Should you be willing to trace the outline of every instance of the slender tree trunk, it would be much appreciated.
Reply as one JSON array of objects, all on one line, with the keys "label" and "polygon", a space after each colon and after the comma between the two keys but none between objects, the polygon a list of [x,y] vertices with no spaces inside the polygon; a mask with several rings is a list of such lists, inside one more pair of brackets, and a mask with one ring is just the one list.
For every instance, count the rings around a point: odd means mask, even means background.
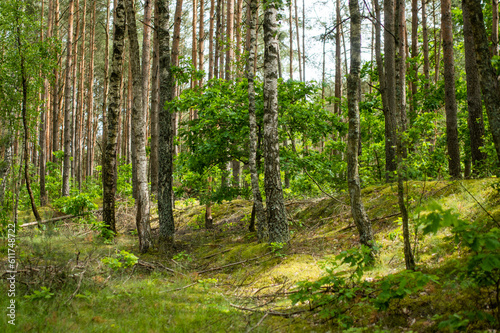
[{"label": "slender tree trunk", "polygon": [[498,54],[498,41],[499,17],[498,4],[498,0],[492,0],[492,24],[491,41],[492,43],[491,48],[491,52],[492,56],[497,56]]},{"label": "slender tree trunk", "polygon": [[336,98],[334,106],[334,114],[340,115],[341,111],[340,108],[341,104],[342,88],[342,80],[341,57],[341,46],[340,29],[341,19],[340,4],[340,0],[336,0],[336,21],[337,27],[335,35],[335,55],[336,59],[335,64],[335,98]]},{"label": "slender tree trunk", "polygon": [[481,88],[483,98],[486,109],[498,160],[500,161],[500,103],[499,82],[491,63],[491,54],[488,48],[488,43],[481,6],[479,0],[463,0],[462,4],[467,7],[470,17],[470,21],[474,38],[475,56],[480,76]]},{"label": "slender tree trunk", "polygon": [[[172,203],[173,191],[172,183],[173,177],[173,155],[174,151],[173,146],[172,120],[170,110],[163,107],[159,110],[159,124],[160,130],[159,151],[160,165],[159,172],[158,207],[160,228],[159,233],[159,247],[162,252],[173,246],[175,229],[173,214],[173,207]],[[160,105],[165,105],[165,102],[173,100],[172,92],[173,84],[170,69],[169,30],[168,32],[169,20],[169,14],[167,0],[157,0],[158,6],[159,23],[158,30],[159,37],[160,75],[160,89],[159,93],[160,101]]]},{"label": "slender tree trunk", "polygon": [[394,0],[384,1],[384,51],[385,73],[385,85],[387,105],[384,105],[385,127],[385,147],[386,169],[386,182],[390,182],[394,180],[395,173],[397,169],[396,148],[397,139],[396,136],[396,104],[395,97],[396,93],[395,80],[395,51],[394,4]]},{"label": "slender tree trunk", "polygon": [[426,92],[429,88],[430,77],[429,52],[428,32],[427,23],[427,13],[426,4],[428,0],[422,0],[422,33],[423,43],[422,43],[424,63],[423,66],[423,71],[425,79],[425,90]]},{"label": "slender tree trunk", "polygon": [[80,22],[78,13],[79,11],[79,0],[76,0],[75,3],[74,15],[76,15],[76,27],[73,39],[73,58],[72,62],[73,62],[71,77],[72,82],[71,84],[73,88],[72,91],[72,108],[71,131],[71,155],[73,158],[71,162],[71,176],[75,181],[76,177],[76,129],[77,103],[77,92],[78,82],[77,78],[78,70],[78,39],[80,32]]},{"label": "slender tree trunk", "polygon": [[300,37],[298,19],[298,13],[297,0],[294,0],[295,12],[295,24],[297,36],[297,50],[298,54],[299,72],[299,80],[303,80],[302,69],[301,56]]},{"label": "slender tree trunk", "polygon": [[397,31],[397,43],[398,47],[397,66],[396,89],[396,95],[398,111],[396,115],[397,135],[397,162],[398,196],[398,201],[402,217],[402,222],[404,249],[405,265],[407,270],[415,270],[415,263],[410,243],[409,228],[408,220],[409,222],[408,212],[404,196],[404,186],[403,181],[405,177],[406,168],[403,163],[403,158],[405,158],[406,151],[404,139],[404,134],[406,131],[406,39],[405,32],[406,28],[405,9],[405,0],[396,0],[396,21],[399,27]]},{"label": "slender tree trunk", "polygon": [[[197,68],[198,61],[197,58],[198,48],[197,31],[196,33],[197,25],[197,20],[198,0],[192,0],[193,7],[192,10],[192,64],[196,70]],[[193,77],[191,80],[191,87],[192,89],[198,85],[197,80]],[[196,119],[195,115],[196,111],[193,109],[191,110],[190,111],[190,120]]]},{"label": "slender tree trunk", "polygon": [[[146,115],[150,114],[149,109],[150,74],[151,75],[150,71],[151,67],[150,57],[151,53],[151,29],[150,27],[152,22],[151,18],[152,12],[152,7],[151,0],[145,0],[144,4],[143,29],[142,54],[141,64],[142,72],[142,80],[141,84],[142,88],[142,107],[145,116]],[[148,136],[146,132],[146,139]],[[146,127],[147,129],[147,122]]]},{"label": "slender tree trunk", "polygon": [[109,74],[109,32],[110,10],[110,0],[107,0],[106,6],[107,10],[106,18],[105,33],[104,68],[104,77],[103,100],[102,113],[103,125],[102,144],[103,156],[104,154],[104,150],[106,146],[107,134],[107,99],[109,87],[108,88]]},{"label": "slender tree trunk", "polygon": [[216,22],[215,43],[214,64],[214,76],[219,79],[219,65],[221,49],[221,33],[222,29],[221,16],[222,16],[221,11],[221,6],[222,0],[217,0],[216,14]]},{"label": "slender tree trunk", "polygon": [[[412,32],[411,39],[412,37],[411,48],[411,56],[413,60],[416,60],[418,53],[418,0],[412,0]],[[416,61],[412,67],[413,73],[413,79],[411,83],[411,93],[410,112],[413,113],[415,112],[415,103],[416,97],[418,90],[418,64]]]},{"label": "slender tree trunk", "polygon": [[[59,91],[59,66],[56,66],[54,70],[53,98],[52,101],[53,102],[52,109],[52,152],[55,152],[59,150],[59,142],[58,138],[59,124],[59,114],[60,110]],[[55,0],[53,16],[53,37],[58,40],[59,37],[59,0]],[[52,162],[57,162],[57,157],[54,155],[52,155]],[[57,61],[59,62],[59,54],[56,54]]]},{"label": "slender tree trunk", "polygon": [[75,155],[77,168],[76,172],[76,176],[79,187],[80,190],[83,178],[85,175],[85,169],[83,163],[84,150],[83,139],[84,106],[84,94],[85,86],[84,88],[85,70],[85,47],[86,25],[86,6],[87,0],[84,0],[81,24],[81,46],[79,52],[81,56],[79,69],[80,75],[78,89],[78,108],[76,118],[76,135],[75,133],[76,148]]},{"label": "slender tree trunk", "polygon": [[5,191],[8,179],[9,174],[12,166],[13,156],[13,148],[12,150],[13,142],[12,133],[9,129],[5,138],[4,137],[5,147],[4,159],[0,166],[0,177],[2,181],[0,185],[0,205],[5,208],[4,203]]},{"label": "slender tree trunk", "polygon": [[302,54],[303,70],[303,80],[305,83],[306,79],[306,65],[305,67],[306,61],[305,42],[305,27],[306,23],[305,18],[305,0],[303,0],[303,5],[302,12],[303,16],[302,33],[302,40],[303,50]]},{"label": "slender tree trunk", "polygon": [[[41,100],[43,101],[42,108],[40,114],[39,137],[40,152],[39,155],[39,170],[40,190],[39,197],[41,206],[45,206],[48,202],[48,196],[46,190],[46,179],[45,181],[46,170],[45,163],[46,165],[47,142],[46,138],[47,132],[48,111],[50,110],[49,93],[49,83],[47,78],[45,78],[42,96]],[[2,182],[0,186],[0,205],[3,205],[3,200],[5,191],[6,179],[10,170],[12,160],[12,156],[7,156],[12,154],[11,146],[11,142],[8,142],[7,151],[5,153],[5,159],[7,163],[7,168],[6,172],[1,174]],[[42,28],[43,27],[44,15],[44,1],[42,0],[41,21]],[[43,29],[40,33],[42,43],[44,38]],[[50,26],[50,15],[49,13],[48,26]],[[47,37],[50,37],[48,30],[47,32]],[[49,0],[49,12],[51,3]]]},{"label": "slender tree trunk", "polygon": [[[198,69],[199,71],[203,71],[204,67],[203,68],[204,60],[204,38],[205,40],[204,31],[204,0],[199,0],[200,4],[200,12],[199,16],[200,16],[199,25],[199,29],[198,56]],[[198,83],[198,84],[201,88],[203,85],[203,79],[202,77]]]},{"label": "slender tree trunk", "polygon": [[72,70],[72,62],[73,58],[72,54],[73,48],[73,34],[74,0],[70,0],[69,4],[68,29],[66,51],[67,51],[65,81],[65,100],[64,107],[65,105],[64,120],[64,159],[63,170],[62,197],[69,196],[70,188],[69,182],[70,178],[71,133],[70,118],[71,120],[71,108],[73,104],[71,100],[72,94],[71,76]]},{"label": "slender tree trunk", "polygon": [[[175,14],[174,29],[174,33],[171,52],[171,65],[175,66],[179,66],[179,60],[180,38],[180,33],[182,17],[182,0],[177,0]],[[177,134],[177,128],[180,115],[175,112],[172,113],[174,127],[173,128],[173,134],[174,138]],[[178,89],[179,89],[176,85],[175,80],[172,79],[172,90],[173,88],[172,97],[173,98],[178,95]],[[176,155],[179,148],[178,146],[174,146],[174,155]]]},{"label": "slender tree trunk", "polygon": [[477,175],[482,163],[487,156],[479,149],[484,146],[484,129],[482,105],[480,79],[476,61],[474,45],[474,38],[470,21],[470,16],[467,6],[463,6],[464,37],[465,64],[467,87],[468,121],[469,132],[470,136],[471,161],[473,166],[473,173]]},{"label": "slender tree trunk", "polygon": [[256,38],[256,34],[258,18],[258,0],[251,0],[249,3],[249,14],[247,17],[247,29],[248,43],[247,48],[248,56],[246,66],[246,73],[248,81],[249,115],[249,125],[250,129],[249,146],[249,166],[251,178],[251,182],[254,205],[254,213],[257,221],[258,229],[258,234],[259,241],[263,241],[267,240],[268,234],[268,229],[266,217],[259,185],[259,177],[256,160],[257,154],[257,126],[255,102],[255,89],[254,85],[255,69],[254,65]]},{"label": "slender tree trunk", "polygon": [[455,93],[454,56],[453,58],[453,37],[451,11],[451,0],[441,0],[441,26],[443,41],[444,78],[445,88],[446,129],[447,143],[449,159],[449,175],[455,179],[461,178],[460,156],[458,134],[458,128],[457,109]]},{"label": "slender tree trunk", "polygon": [[116,177],[117,133],[118,122],[120,110],[120,85],[123,72],[123,64],[125,32],[125,9],[123,0],[116,0],[115,5],[114,32],[113,48],[110,80],[109,89],[109,98],[107,119],[108,123],[106,146],[104,151],[102,172],[103,184],[103,219],[109,230],[116,233],[115,207]]},{"label": "slender tree trunk", "polygon": [[440,56],[441,47],[442,31],[438,34],[436,34],[437,28],[434,28],[437,26],[436,21],[436,12],[435,14],[436,8],[436,1],[434,0],[433,3],[433,16],[434,38],[434,54],[435,66],[434,79],[434,83],[438,84],[437,83],[439,79]]},{"label": "slender tree trunk", "polygon": [[96,4],[93,0],[92,7],[92,11],[91,26],[89,48],[90,53],[89,66],[88,88],[87,97],[88,98],[87,105],[87,174],[89,177],[93,177],[94,151],[95,150],[94,133],[93,129],[94,127],[94,105],[93,101],[94,89],[94,66],[95,44],[95,32],[96,20],[95,16],[96,12]]},{"label": "slender tree trunk", "polygon": [[236,22],[235,20],[236,28],[236,61],[238,65],[237,64],[238,75],[241,75],[240,66],[241,57],[242,37],[242,28],[241,30],[243,4],[243,0],[237,0],[236,11]]},{"label": "slender tree trunk", "polygon": [[[126,0],[126,10],[129,45],[129,66],[131,67],[132,77],[128,79],[133,81],[133,97],[131,127],[133,132],[132,137],[133,142],[132,147],[136,150],[135,159],[131,162],[136,165],[137,181],[137,198],[136,203],[137,207],[136,222],[139,240],[139,246],[141,253],[146,253],[151,245],[151,230],[149,222],[149,197],[147,173],[146,140],[146,118],[145,109],[143,109],[142,92],[143,84],[141,76],[140,54],[136,23],[134,4],[133,0]],[[149,52],[148,48],[142,52]]]},{"label": "slender tree trunk", "polygon": [[30,128],[29,130],[27,110],[29,84],[26,69],[25,60],[21,38],[20,23],[17,17],[17,38],[18,54],[20,61],[22,92],[22,98],[21,111],[24,133],[23,139],[24,161],[24,174],[27,191],[30,199],[32,211],[36,220],[40,227],[41,218],[38,212],[32,190],[30,185],[29,168],[29,156],[28,152],[29,134]]},{"label": "slender tree trunk", "polygon": [[[379,78],[379,90],[381,95],[382,103],[384,111],[389,108],[388,104],[386,85],[386,80],[384,64],[382,57],[381,50],[381,24],[375,24],[375,56],[377,65],[377,69]],[[381,20],[379,0],[373,0],[374,9],[377,23]]]},{"label": "slender tree trunk", "polygon": [[151,193],[157,196],[158,190],[158,179],[159,175],[158,171],[159,165],[158,155],[159,133],[158,121],[159,103],[158,97],[159,91],[159,57],[158,31],[159,21],[157,3],[155,0],[155,12],[154,23],[155,29],[153,35],[153,54],[152,77],[152,92],[150,113],[151,145],[150,161],[151,183]]},{"label": "slender tree trunk", "polygon": [[227,0],[227,10],[226,33],[226,48],[225,71],[225,80],[232,80],[232,64],[234,56],[234,45],[233,41],[234,35],[234,0]]},{"label": "slender tree trunk", "polygon": [[277,39],[277,24],[276,17],[277,15],[276,4],[268,0],[265,0],[264,33],[265,50],[264,63],[264,144],[265,166],[265,185],[268,227],[269,227],[269,243],[288,243],[290,239],[289,229],[287,221],[281,182],[279,158],[278,119],[277,72],[279,43]]},{"label": "slender tree trunk", "polygon": [[350,47],[351,57],[350,71],[347,84],[348,113],[349,121],[349,127],[347,151],[348,173],[348,180],[352,215],[360,236],[360,243],[371,248],[375,245],[371,223],[366,214],[361,197],[361,190],[358,169],[358,151],[360,136],[360,125],[359,102],[360,96],[359,92],[360,82],[359,75],[361,59],[361,17],[357,0],[349,0],[349,7],[351,19]]},{"label": "slender tree trunk", "polygon": [[214,18],[215,8],[215,0],[210,0],[211,2],[210,6],[209,31],[209,67],[208,78],[209,80],[213,79],[214,75],[214,39],[213,41],[214,35],[214,22],[215,16]]}]

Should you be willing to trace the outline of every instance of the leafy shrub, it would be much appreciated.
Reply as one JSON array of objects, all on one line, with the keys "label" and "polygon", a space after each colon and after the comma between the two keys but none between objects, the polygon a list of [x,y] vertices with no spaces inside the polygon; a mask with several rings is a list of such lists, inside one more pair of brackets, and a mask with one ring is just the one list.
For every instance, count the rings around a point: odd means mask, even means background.
[{"label": "leafy shrub", "polygon": [[136,265],[138,261],[138,257],[133,254],[128,252],[124,250],[122,250],[113,257],[106,257],[102,259],[101,260],[102,263],[114,270],[117,270],[122,268],[125,269],[132,266]]},{"label": "leafy shrub", "polygon": [[80,193],[75,196],[67,197],[62,197],[58,199],[54,200],[53,205],[64,213],[77,216],[83,214],[88,211],[97,209],[99,207],[90,199],[92,199],[88,193]]}]

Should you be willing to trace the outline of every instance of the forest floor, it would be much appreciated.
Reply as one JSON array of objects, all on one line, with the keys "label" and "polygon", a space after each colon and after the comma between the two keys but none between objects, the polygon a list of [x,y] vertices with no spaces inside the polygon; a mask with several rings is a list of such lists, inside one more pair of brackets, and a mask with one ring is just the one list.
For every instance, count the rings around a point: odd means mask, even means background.
[{"label": "forest floor", "polygon": [[[331,309],[327,301],[320,307],[312,300],[294,304],[289,297],[296,292],[299,281],[316,281],[325,275],[339,253],[359,246],[357,232],[351,218],[348,196],[344,194],[335,198],[321,198],[286,201],[292,239],[288,246],[261,244],[248,228],[251,212],[251,201],[235,200],[213,206],[214,229],[204,230],[204,207],[191,200],[177,202],[175,214],[177,229],[175,248],[170,255],[160,255],[155,248],[145,254],[139,254],[133,214],[129,209],[122,208],[119,223],[120,234],[111,242],[106,242],[84,221],[69,221],[48,225],[43,231],[33,227],[21,229],[17,236],[16,313],[15,326],[8,324],[7,309],[10,301],[7,282],[0,285],[0,331],[5,332],[334,332],[338,331],[361,332],[401,331],[428,332],[445,331],[437,325],[450,317],[458,329],[493,331],[498,328],[484,320],[470,320],[463,313],[479,308],[498,316],[498,303],[494,308],[494,289],[472,290],[461,279],[455,269],[467,260],[468,252],[448,239],[451,234],[449,228],[440,229],[435,236],[412,232],[412,242],[419,271],[434,277],[417,289],[394,298],[383,311],[374,307],[369,301],[381,292],[375,286],[370,296],[357,289],[347,302],[332,296]],[[486,220],[489,213],[495,221],[500,221],[500,194],[493,187],[499,179],[486,179],[457,181],[407,182],[411,221],[417,221],[419,216],[416,209],[433,200],[467,220]],[[375,285],[389,276],[396,276],[405,269],[402,236],[396,186],[385,185],[366,188],[363,192],[363,199],[380,248],[379,256],[375,265],[364,272],[358,283]],[[8,241],[2,240],[0,244],[1,276],[6,277]],[[344,265],[334,269],[339,275],[350,270]],[[153,233],[157,233],[158,222],[152,222]],[[328,295],[333,289],[326,288],[319,294]],[[126,268],[127,262],[135,263],[135,256],[139,258],[135,265]]]}]

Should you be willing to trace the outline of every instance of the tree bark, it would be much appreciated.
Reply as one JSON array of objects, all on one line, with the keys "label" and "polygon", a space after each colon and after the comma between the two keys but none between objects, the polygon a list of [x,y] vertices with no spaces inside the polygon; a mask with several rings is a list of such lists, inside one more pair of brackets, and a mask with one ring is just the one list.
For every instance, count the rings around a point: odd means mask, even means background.
[{"label": "tree bark", "polygon": [[79,187],[81,190],[81,185],[85,172],[83,166],[83,157],[84,153],[83,144],[83,133],[84,111],[84,94],[85,86],[84,88],[85,68],[85,42],[86,20],[86,6],[87,0],[84,0],[81,23],[81,44],[79,53],[81,56],[79,67],[80,76],[78,86],[78,101],[75,129],[76,130],[75,137],[75,154],[76,176]]},{"label": "tree bark", "polygon": [[361,59],[361,17],[359,7],[358,0],[349,0],[349,7],[351,19],[350,54],[351,62],[347,85],[348,112],[349,124],[347,151],[348,175],[348,181],[352,216],[357,227],[360,238],[360,243],[373,249],[374,245],[374,239],[370,221],[367,217],[361,197],[361,191],[358,167],[358,151],[360,136],[360,125],[359,102],[360,96],[359,92],[360,82],[359,74]]},{"label": "tree bark", "polygon": [[[289,18],[288,22],[289,26],[289,64],[290,80],[293,80],[293,31],[292,26],[293,28],[292,5],[292,1],[289,1],[288,7],[289,11]],[[324,52],[323,54],[323,69],[324,67]],[[324,84],[324,70],[323,72],[323,86]],[[325,40],[323,42],[323,49],[324,51]]]},{"label": "tree bark", "polygon": [[498,78],[495,74],[495,70],[491,64],[491,55],[488,48],[488,43],[480,1],[476,0],[462,0],[463,6],[467,6],[468,11],[470,15],[470,21],[474,38],[475,56],[480,76],[481,88],[483,98],[486,109],[498,160],[500,161],[500,98]]},{"label": "tree bark", "polygon": [[277,72],[279,43],[277,39],[277,23],[276,19],[277,13],[276,5],[273,1],[265,0],[264,29],[265,54],[264,57],[264,145],[265,167],[265,185],[268,227],[269,227],[269,243],[288,243],[290,239],[289,229],[287,221],[281,182],[279,156],[278,119]]},{"label": "tree bark", "polygon": [[[55,152],[59,150],[59,139],[58,141],[60,104],[59,95],[59,66],[54,67],[54,81],[52,89],[53,93],[52,103],[52,148],[51,153]],[[59,36],[59,0],[55,0],[54,8],[53,13],[53,37],[58,40]],[[52,155],[52,162],[56,163],[57,159],[56,155]],[[58,62],[59,54],[56,54],[56,61]]]},{"label": "tree bark", "polygon": [[153,53],[152,76],[152,93],[151,97],[150,120],[151,142],[150,164],[151,182],[151,193],[157,196],[158,190],[158,179],[159,175],[158,171],[159,165],[158,153],[159,135],[158,119],[159,105],[159,50],[158,31],[159,21],[157,5],[157,1],[155,1],[155,8],[154,25],[155,29],[153,35]]},{"label": "tree bark", "polygon": [[492,24],[491,41],[492,43],[491,48],[491,52],[492,56],[497,56],[498,54],[498,35],[499,21],[498,0],[492,0]]},{"label": "tree bark", "polygon": [[[204,38],[205,40],[204,31],[204,0],[199,0],[200,2],[200,12],[199,17],[200,15],[199,24],[199,28],[198,39],[199,37],[198,46],[198,70],[203,72],[204,68],[203,66],[204,62]],[[198,84],[201,88],[203,85],[203,78],[201,78],[198,83]]]},{"label": "tree bark", "polygon": [[299,80],[301,80],[303,79],[302,70],[301,55],[300,38],[299,30],[298,17],[298,13],[297,0],[294,0],[295,12],[295,23],[296,31],[297,37],[296,35],[297,41],[298,63],[299,63]]},{"label": "tree bark", "polygon": [[116,233],[115,206],[116,178],[117,133],[118,122],[120,111],[120,90],[121,80],[123,73],[123,64],[125,33],[125,15],[124,0],[116,0],[115,5],[114,31],[112,61],[109,88],[109,96],[107,122],[108,120],[106,147],[104,151],[102,171],[103,187],[103,219],[109,230]]},{"label": "tree bark", "polygon": [[470,15],[467,6],[463,6],[463,12],[462,10],[464,25],[464,42],[465,64],[467,86],[468,124],[470,138],[471,160],[473,167],[472,173],[477,175],[482,163],[487,156],[479,149],[484,146],[484,133],[483,112],[481,92],[480,79],[475,57],[474,38],[470,21]]},{"label": "tree bark", "polygon": [[226,47],[225,70],[225,80],[232,80],[232,64],[234,56],[234,44],[233,40],[234,36],[234,0],[227,0],[227,10],[226,33]]},{"label": "tree bark", "polygon": [[422,0],[422,35],[423,41],[422,45],[424,62],[423,67],[423,71],[425,79],[425,85],[424,87],[426,91],[429,89],[430,76],[429,53],[428,31],[427,24],[427,13],[426,4],[427,0]]},{"label": "tree bark", "polygon": [[170,68],[169,31],[169,14],[167,0],[157,0],[158,6],[159,23],[158,32],[159,36],[160,76],[160,88],[159,95],[160,99],[159,122],[160,131],[159,150],[159,161],[160,159],[159,172],[158,207],[160,228],[159,233],[159,246],[161,251],[165,251],[173,246],[175,229],[172,200],[173,196],[173,189],[172,185],[173,177],[173,145],[172,114],[170,109],[165,107],[165,103],[172,100],[173,83]]},{"label": "tree bark", "polygon": [[443,49],[444,72],[445,94],[446,128],[447,145],[449,158],[449,173],[452,178],[456,179],[461,178],[460,156],[458,134],[458,128],[457,109],[455,91],[454,58],[453,53],[453,37],[451,11],[451,0],[441,0],[441,26],[443,42],[442,41]]},{"label": "tree bark", "polygon": [[415,270],[415,263],[410,243],[408,210],[405,202],[404,193],[404,185],[403,181],[406,176],[406,169],[403,160],[406,156],[406,149],[404,140],[406,129],[406,39],[405,32],[406,28],[405,9],[405,0],[397,0],[396,21],[399,27],[397,34],[398,55],[397,57],[396,98],[397,99],[398,111],[396,115],[397,135],[397,170],[398,192],[398,202],[402,216],[402,222],[404,249],[405,265],[408,270]]},{"label": "tree bark", "polygon": [[384,3],[384,50],[385,72],[385,87],[387,104],[384,106],[385,128],[385,147],[386,169],[386,182],[394,181],[394,177],[397,170],[396,147],[397,143],[396,130],[396,102],[395,97],[396,93],[395,80],[395,53],[394,0],[386,0]]},{"label": "tree bark", "polygon": [[257,233],[259,241],[266,241],[268,237],[268,229],[266,217],[259,185],[259,177],[256,160],[257,152],[257,140],[258,142],[257,131],[256,111],[255,102],[255,89],[254,84],[255,72],[254,61],[255,55],[256,34],[258,18],[258,0],[251,0],[249,4],[249,12],[247,24],[247,29],[248,41],[247,48],[248,56],[246,66],[248,85],[249,113],[249,126],[250,130],[249,139],[249,166],[251,178],[251,182],[254,205],[254,213],[257,221],[258,233]]},{"label": "tree bark", "polygon": [[64,153],[63,168],[62,191],[62,196],[64,197],[69,196],[70,188],[69,180],[70,180],[70,170],[71,161],[70,163],[71,151],[71,129],[70,122],[72,110],[71,109],[73,104],[71,100],[72,94],[71,74],[72,70],[72,62],[73,58],[72,54],[73,48],[73,34],[74,0],[70,0],[69,4],[68,23],[68,29],[66,49],[67,53],[66,63],[65,84],[65,100],[64,104],[65,108],[64,117]]},{"label": "tree bark", "polygon": [[[146,116],[142,101],[143,93],[143,83],[141,79],[141,73],[140,56],[135,14],[134,4],[133,0],[126,0],[126,15],[129,45],[129,64],[132,75],[128,80],[132,80],[133,90],[132,114],[131,123],[133,145],[132,146],[135,151],[135,158],[131,162],[136,165],[137,181],[137,196],[136,203],[137,207],[136,222],[139,240],[139,246],[141,253],[146,253],[151,245],[151,230],[149,222],[149,198],[147,172],[146,141]],[[143,52],[149,52],[149,50],[143,50]]]},{"label": "tree bark", "polygon": [[92,8],[91,29],[90,34],[89,49],[90,53],[89,66],[88,88],[87,95],[88,100],[87,101],[87,176],[93,177],[93,169],[94,159],[95,143],[94,136],[95,138],[94,127],[94,105],[93,101],[94,89],[94,67],[95,45],[96,7],[95,1],[93,1]]},{"label": "tree bark", "polygon": [[208,78],[209,80],[213,79],[214,75],[214,24],[215,26],[214,22],[215,16],[214,18],[215,8],[215,0],[211,0],[210,10],[209,25],[209,67]]},{"label": "tree bark", "polygon": [[[198,0],[192,0],[192,7],[193,5],[192,12],[192,64],[195,69],[199,68],[198,67],[197,52],[198,47],[197,32],[197,12]],[[197,80],[193,77],[191,80],[191,89],[192,89],[198,85]],[[191,109],[190,116],[190,120],[196,119],[195,118],[195,114],[197,112],[193,109]]]}]

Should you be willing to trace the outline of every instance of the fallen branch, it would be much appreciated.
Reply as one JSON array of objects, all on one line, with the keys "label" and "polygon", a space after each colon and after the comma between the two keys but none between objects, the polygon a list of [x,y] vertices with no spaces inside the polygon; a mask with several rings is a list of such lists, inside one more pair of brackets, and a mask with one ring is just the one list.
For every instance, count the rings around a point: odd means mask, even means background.
[{"label": "fallen branch", "polygon": [[382,220],[383,220],[393,217],[400,215],[401,215],[401,212],[399,212],[385,216],[379,218],[371,219],[371,222]]},{"label": "fallen branch", "polygon": [[249,333],[250,332],[259,326],[260,326],[260,325],[269,314],[267,311],[264,315],[259,321],[256,325],[248,329],[247,329],[246,333]]},{"label": "fallen branch", "polygon": [[230,303],[230,307],[231,306],[240,310],[248,311],[253,312],[262,313],[266,313],[269,315],[275,316],[279,316],[287,318],[297,314],[306,312],[308,310],[301,310],[289,313],[285,313],[273,311],[266,311],[253,309],[240,306]]},{"label": "fallen branch", "polygon": [[224,250],[220,252],[214,254],[201,258],[202,259],[208,259],[212,257],[216,256],[220,254],[223,254],[227,252],[231,251],[231,249],[228,249]]},{"label": "fallen branch", "polygon": [[256,260],[266,256],[270,254],[272,254],[272,252],[269,252],[261,256],[245,260],[229,264],[218,267],[213,268],[197,272],[195,273],[200,274],[218,270],[222,270],[222,269],[240,264],[246,263],[247,262]]},{"label": "fallen branch", "polygon": [[137,265],[145,267],[150,269],[153,270],[157,269],[157,265],[158,266],[163,269],[174,274],[176,274],[185,275],[165,266],[160,263],[155,263],[155,264],[147,262],[142,260],[138,260]]},{"label": "fallen branch", "polygon": [[[66,215],[50,219],[41,221],[40,224],[42,224],[59,221],[62,220],[75,218],[83,216],[101,211],[102,211],[102,208],[97,210],[85,212],[84,214],[76,215]],[[25,223],[19,226],[21,228],[29,226],[37,225],[40,223],[35,221],[36,222],[33,222]]]},{"label": "fallen branch", "polygon": [[83,270],[80,275],[80,277],[77,286],[76,290],[75,290],[71,296],[64,304],[65,305],[72,300],[79,290],[80,288],[84,273],[87,271],[85,270]]}]

